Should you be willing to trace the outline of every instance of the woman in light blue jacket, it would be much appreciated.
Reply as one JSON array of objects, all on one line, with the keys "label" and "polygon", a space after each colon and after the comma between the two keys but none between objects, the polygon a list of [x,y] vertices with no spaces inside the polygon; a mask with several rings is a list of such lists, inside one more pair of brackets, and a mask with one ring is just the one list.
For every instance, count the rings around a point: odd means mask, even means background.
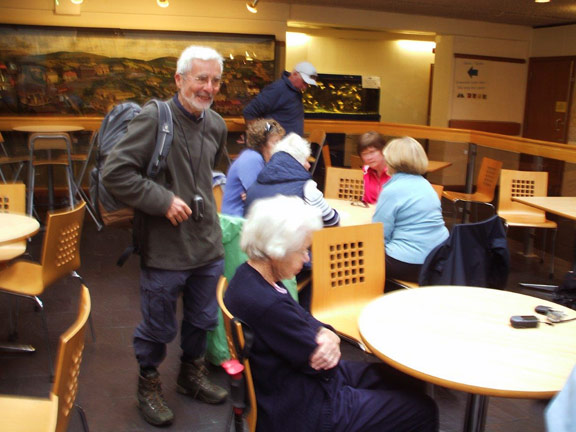
[{"label": "woman in light blue jacket", "polygon": [[426,172],[428,161],[426,154],[419,142],[408,136],[391,140],[383,150],[388,172],[392,177],[383,187],[376,206],[373,222],[382,222],[384,226],[386,257],[386,277],[417,282],[421,267],[430,251],[449,237],[443,218],[440,200],[431,185],[423,176]]}]

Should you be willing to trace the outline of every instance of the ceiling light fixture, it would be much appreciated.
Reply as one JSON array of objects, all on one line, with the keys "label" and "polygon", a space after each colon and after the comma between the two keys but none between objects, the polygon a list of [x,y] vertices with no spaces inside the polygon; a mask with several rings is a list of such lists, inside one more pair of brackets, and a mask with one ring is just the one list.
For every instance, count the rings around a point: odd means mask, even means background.
[{"label": "ceiling light fixture", "polygon": [[166,8],[169,7],[169,1],[167,0],[157,0],[157,5],[162,8]]},{"label": "ceiling light fixture", "polygon": [[536,3],[546,3],[550,2],[550,0],[535,0]]},{"label": "ceiling light fixture", "polygon": [[256,13],[258,12],[257,7],[259,0],[248,0],[246,3],[246,8],[252,13]]},{"label": "ceiling light fixture", "polygon": [[71,2],[71,3],[79,5],[83,3],[84,0],[70,0]]}]

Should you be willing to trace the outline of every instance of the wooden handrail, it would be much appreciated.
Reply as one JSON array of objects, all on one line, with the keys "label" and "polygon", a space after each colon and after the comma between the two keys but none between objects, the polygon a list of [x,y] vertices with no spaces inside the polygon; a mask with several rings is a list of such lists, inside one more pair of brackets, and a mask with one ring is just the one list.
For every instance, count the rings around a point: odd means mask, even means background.
[{"label": "wooden handrail", "polygon": [[[305,132],[309,133],[314,129],[322,129],[328,133],[361,134],[371,129],[387,136],[410,136],[416,138],[458,143],[471,143],[484,147],[566,161],[570,163],[576,163],[576,146],[551,142],[530,139],[472,130],[380,122],[321,120],[305,120]],[[86,130],[98,130],[103,117],[76,117],[62,116],[58,117],[34,116],[25,117],[15,116],[1,116],[0,121],[0,131],[10,131],[16,126],[60,123],[70,125],[82,126]],[[243,132],[245,127],[242,118],[225,118],[229,132]]]}]

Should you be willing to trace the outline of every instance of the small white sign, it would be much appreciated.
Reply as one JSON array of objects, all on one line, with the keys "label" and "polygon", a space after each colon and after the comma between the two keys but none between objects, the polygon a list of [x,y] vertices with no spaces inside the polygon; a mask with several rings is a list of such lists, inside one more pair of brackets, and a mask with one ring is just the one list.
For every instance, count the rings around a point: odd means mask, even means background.
[{"label": "small white sign", "polygon": [[379,89],[381,85],[380,82],[380,77],[378,76],[362,76],[362,87],[368,89]]}]

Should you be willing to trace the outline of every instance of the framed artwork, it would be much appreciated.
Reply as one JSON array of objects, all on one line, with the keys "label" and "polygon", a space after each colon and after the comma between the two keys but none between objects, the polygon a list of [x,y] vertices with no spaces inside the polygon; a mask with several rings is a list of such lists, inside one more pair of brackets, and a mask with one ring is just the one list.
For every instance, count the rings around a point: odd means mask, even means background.
[{"label": "framed artwork", "polygon": [[58,115],[85,116],[104,115],[115,104],[128,100],[142,104],[152,98],[169,99],[176,91],[174,76],[177,60],[184,48],[190,45],[202,45],[214,48],[224,56],[224,74],[220,93],[216,96],[213,108],[223,116],[241,116],[242,109],[261,89],[275,79],[275,36],[196,33],[76,28],[0,25],[0,116]]}]

